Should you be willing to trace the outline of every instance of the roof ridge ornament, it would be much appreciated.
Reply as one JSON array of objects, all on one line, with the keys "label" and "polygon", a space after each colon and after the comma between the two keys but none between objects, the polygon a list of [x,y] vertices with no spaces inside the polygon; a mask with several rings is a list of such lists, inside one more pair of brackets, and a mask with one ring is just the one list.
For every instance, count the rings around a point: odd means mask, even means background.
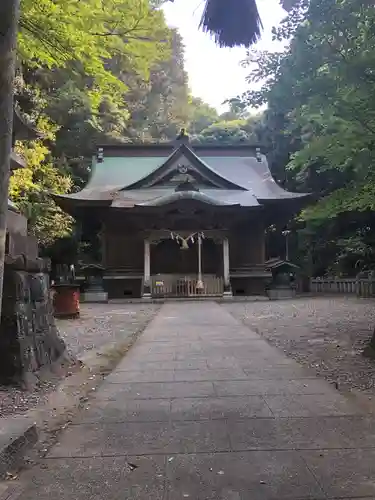
[{"label": "roof ridge ornament", "polygon": [[178,164],[177,167],[178,172],[181,174],[187,174],[189,169],[189,166],[182,164]]},{"label": "roof ridge ornament", "polygon": [[189,170],[191,170],[190,165],[186,165],[182,163],[177,165],[177,170],[181,175],[185,175],[185,178],[176,186],[175,190],[176,192],[181,191],[199,191],[199,188],[195,185],[194,181],[189,174]]},{"label": "roof ridge ornament", "polygon": [[104,159],[104,151],[103,147],[99,147],[98,149],[97,156],[97,161],[98,163],[102,163]]},{"label": "roof ridge ornament", "polygon": [[180,132],[176,138],[175,142],[176,142],[177,147],[182,144],[189,144],[190,142],[189,136],[187,133],[185,128],[181,128]]},{"label": "roof ridge ornament", "polygon": [[262,162],[262,160],[261,151],[259,147],[257,147],[256,150],[256,158],[258,162]]}]

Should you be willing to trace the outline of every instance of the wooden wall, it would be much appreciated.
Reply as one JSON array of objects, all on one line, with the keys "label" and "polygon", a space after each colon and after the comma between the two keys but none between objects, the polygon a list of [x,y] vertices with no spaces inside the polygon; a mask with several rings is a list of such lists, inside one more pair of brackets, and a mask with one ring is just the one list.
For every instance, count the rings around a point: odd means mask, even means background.
[{"label": "wooden wall", "polygon": [[256,264],[261,264],[265,262],[265,239],[263,223],[261,219],[252,219],[238,226],[233,230],[231,232],[229,239],[230,265],[231,268],[236,268],[250,266]]},{"label": "wooden wall", "polygon": [[[144,265],[144,245],[142,233],[126,230],[115,224],[107,223],[103,232],[103,265],[108,269],[127,269],[142,270]],[[230,269],[265,263],[265,241],[263,221],[252,217],[251,219],[239,225],[229,233]],[[189,244],[189,250],[181,250],[176,242],[172,240],[164,240],[159,243],[151,245],[151,274],[163,273],[188,274],[198,272],[198,248],[197,243]],[[202,250],[202,273],[223,275],[223,252],[222,243],[216,243],[208,238],[203,241]]]},{"label": "wooden wall", "polygon": [[103,257],[103,264],[106,269],[119,269],[123,268],[130,269],[143,269],[144,263],[144,243],[142,238],[138,235],[130,233],[125,233],[118,231],[111,231],[107,228],[103,241],[104,248]]}]

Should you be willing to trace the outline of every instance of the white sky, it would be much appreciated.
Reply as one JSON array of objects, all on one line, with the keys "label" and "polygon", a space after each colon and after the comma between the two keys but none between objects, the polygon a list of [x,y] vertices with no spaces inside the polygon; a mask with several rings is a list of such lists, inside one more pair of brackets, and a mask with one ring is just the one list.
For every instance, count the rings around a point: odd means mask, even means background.
[{"label": "white sky", "polygon": [[[249,89],[249,84],[246,83],[245,78],[249,70],[240,67],[239,62],[245,58],[246,49],[239,48],[229,49],[219,48],[208,35],[198,30],[199,23],[203,9],[204,0],[174,0],[174,2],[167,2],[163,7],[168,24],[172,27],[177,27],[184,40],[185,48],[185,67],[189,76],[189,84],[193,95],[201,98],[206,102],[215,107],[222,110],[222,103],[225,99],[234,97]],[[271,37],[271,27],[277,25],[285,15],[277,0],[259,0],[257,2],[264,28],[261,41],[255,46],[260,49],[271,49],[273,45]]]}]

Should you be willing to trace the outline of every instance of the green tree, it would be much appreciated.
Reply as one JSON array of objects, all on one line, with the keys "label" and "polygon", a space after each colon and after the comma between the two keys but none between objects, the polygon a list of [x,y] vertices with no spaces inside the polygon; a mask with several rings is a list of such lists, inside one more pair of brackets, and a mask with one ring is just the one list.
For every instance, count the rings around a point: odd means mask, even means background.
[{"label": "green tree", "polygon": [[40,67],[61,68],[69,66],[73,71],[84,76],[86,80],[86,90],[94,100],[104,93],[120,98],[126,87],[124,83],[106,62],[115,59],[118,67],[132,68],[138,74],[147,75],[151,65],[157,60],[165,56],[168,49],[168,31],[161,11],[150,6],[149,0],[88,0],[84,2],[73,0],[22,0],[18,48],[20,62],[36,68]]},{"label": "green tree", "polygon": [[0,315],[1,313],[5,253],[6,229],[7,207],[8,191],[10,168],[10,156],[12,144],[13,97],[13,82],[15,74],[16,48],[16,40],[19,11],[19,0],[5,0],[0,3],[0,115]]},{"label": "green tree", "polygon": [[[263,125],[272,149],[272,168],[282,177],[282,165],[288,164],[284,180],[287,185],[314,192],[319,199],[302,212],[300,220],[313,227],[317,239],[321,237],[335,251],[326,262],[326,269],[332,266],[343,251],[342,245],[348,243],[346,253],[358,256],[358,245],[351,244],[359,238],[365,240],[363,224],[373,226],[371,218],[363,218],[361,214],[373,210],[374,177],[373,164],[374,99],[372,74],[375,68],[374,49],[375,40],[373,30],[374,12],[371,5],[355,0],[340,2],[332,0],[313,0],[308,6],[303,4],[295,8],[274,33],[275,38],[282,40],[292,38],[285,51],[273,53],[265,52],[249,54],[249,61],[253,66],[249,81],[264,81],[261,91],[250,91],[246,96],[246,104],[259,105],[267,102],[268,106]],[[328,227],[340,241],[340,246],[328,243],[326,231]],[[351,220],[349,235],[342,225],[342,217]],[[352,267],[351,272],[356,272],[357,268]]]},{"label": "green tree", "polygon": [[181,37],[176,30],[172,30],[171,39],[171,53],[169,58],[154,65],[151,69],[149,80],[138,78],[131,74],[127,75],[126,82],[130,90],[125,96],[126,104],[130,114],[128,124],[124,134],[130,141],[155,142],[173,140],[181,128],[186,126],[189,119],[189,99],[188,78],[184,66],[184,49]]},{"label": "green tree", "polygon": [[188,131],[190,135],[198,135],[206,128],[211,125],[215,122],[218,121],[219,117],[217,110],[203,101],[202,99],[196,97],[190,96],[189,115],[189,122]]},{"label": "green tree", "polygon": [[231,145],[242,144],[250,144],[254,145],[258,144],[258,137],[256,124],[258,118],[252,117],[246,120],[242,119],[226,121],[221,121],[215,122],[203,130],[197,135],[192,137],[192,142],[204,144]]},{"label": "green tree", "polygon": [[[43,246],[47,246],[58,238],[69,235],[72,229],[72,218],[66,214],[55,204],[50,195],[51,193],[62,194],[69,192],[72,186],[71,178],[58,169],[53,163],[49,150],[41,139],[24,144],[20,143],[16,144],[17,150],[24,156],[27,163],[26,168],[16,170],[10,180],[9,196],[16,204],[19,209],[28,217],[29,229],[37,238],[39,243]],[[54,127],[43,119],[39,119],[38,128],[48,135],[48,139],[53,140]]]}]

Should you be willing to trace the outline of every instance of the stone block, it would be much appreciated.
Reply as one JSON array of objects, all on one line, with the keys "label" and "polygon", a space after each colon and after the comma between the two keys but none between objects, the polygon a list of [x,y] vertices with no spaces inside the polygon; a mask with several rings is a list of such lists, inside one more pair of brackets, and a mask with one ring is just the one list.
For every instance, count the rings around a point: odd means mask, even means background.
[{"label": "stone block", "polygon": [[267,292],[268,296],[270,300],[280,300],[291,299],[295,297],[296,295],[296,289],[287,287],[283,288],[279,287],[281,288],[270,288]]},{"label": "stone block", "polygon": [[108,293],[103,291],[85,291],[81,296],[82,302],[87,303],[107,303],[108,301]]},{"label": "stone block", "polygon": [[32,447],[38,441],[38,435],[35,423],[29,419],[23,416],[16,416],[18,417],[4,418],[0,418],[0,478],[4,477],[7,472],[12,470],[17,465],[24,455],[26,451]]},{"label": "stone block", "polygon": [[49,279],[45,271],[49,265],[42,259],[29,259],[23,256],[17,257],[8,257],[5,263],[2,313],[0,327],[0,383],[20,383],[27,386],[34,379],[33,374],[42,368],[48,367],[59,358],[65,352],[65,344],[59,336],[53,317],[52,308],[48,285]]}]

